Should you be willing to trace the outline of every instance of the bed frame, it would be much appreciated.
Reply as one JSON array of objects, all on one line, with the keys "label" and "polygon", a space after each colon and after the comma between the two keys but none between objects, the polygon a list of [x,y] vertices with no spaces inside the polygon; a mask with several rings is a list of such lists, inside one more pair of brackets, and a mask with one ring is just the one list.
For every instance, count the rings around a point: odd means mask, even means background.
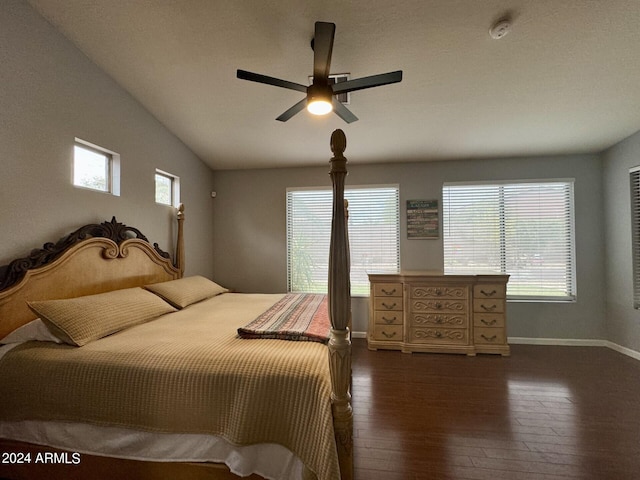
[{"label": "bed frame", "polygon": [[[35,318],[25,301],[68,298],[182,278],[184,271],[184,243],[183,236],[184,208],[181,204],[177,212],[178,229],[175,262],[155,244],[151,245],[145,236],[137,229],[118,222],[114,218],[109,222],[84,226],[55,243],[48,243],[27,256],[0,268],[0,338]],[[335,433],[342,480],[353,480],[353,420],[350,391],[351,373],[351,344],[349,330],[351,317],[349,272],[350,268],[344,185],[347,173],[345,156],[346,138],[342,130],[335,130],[331,137],[332,158],[330,174],[333,185],[333,212],[329,267],[329,314],[332,326],[328,346],[328,355],[332,384],[331,398]],[[225,465],[208,463],[167,463],[135,461],[87,455],[82,454],[80,465],[0,465],[0,475],[4,478],[94,479],[113,478],[162,479],[167,478],[196,480],[203,479],[237,479]],[[0,439],[0,452],[31,452],[33,457],[39,452],[62,452],[48,447]],[[252,474],[251,479],[261,478]]]}]

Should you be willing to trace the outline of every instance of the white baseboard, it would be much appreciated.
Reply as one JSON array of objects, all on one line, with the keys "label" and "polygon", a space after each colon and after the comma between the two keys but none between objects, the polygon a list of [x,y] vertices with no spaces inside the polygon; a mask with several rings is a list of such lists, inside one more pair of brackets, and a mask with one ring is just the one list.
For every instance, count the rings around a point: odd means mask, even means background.
[{"label": "white baseboard", "polygon": [[508,343],[513,344],[550,345],[579,346],[593,346],[606,347],[633,358],[640,361],[640,352],[628,348],[606,340],[592,339],[564,339],[542,338],[512,337],[508,337]]},{"label": "white baseboard", "polygon": [[[594,339],[567,339],[545,338],[513,337],[509,337],[507,341],[511,344],[549,345],[572,346],[589,346],[606,347],[640,361],[640,352],[628,348],[606,340]],[[367,339],[367,332],[358,332],[354,331],[351,338],[358,338]]]},{"label": "white baseboard", "polygon": [[513,344],[549,345],[574,346],[606,346],[607,341],[596,339],[567,339],[545,338],[515,337],[508,337],[508,343]]},{"label": "white baseboard", "polygon": [[605,341],[606,346],[620,353],[624,354],[637,360],[640,360],[640,352],[622,346],[609,341]]}]

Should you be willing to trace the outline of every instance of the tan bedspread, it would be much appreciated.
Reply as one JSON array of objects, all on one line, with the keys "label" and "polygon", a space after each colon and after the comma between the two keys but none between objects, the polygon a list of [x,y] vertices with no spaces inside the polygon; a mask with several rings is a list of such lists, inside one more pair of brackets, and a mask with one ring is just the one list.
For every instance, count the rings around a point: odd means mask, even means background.
[{"label": "tan bedspread", "polygon": [[15,348],[0,360],[0,420],[15,421],[30,419],[81,422],[102,425],[114,425],[155,432],[217,434],[238,445],[267,442],[280,444],[290,449],[322,480],[332,480],[339,477],[330,401],[331,386],[326,346],[318,343],[277,340],[248,341],[237,338],[237,328],[243,326],[280,299],[283,295],[241,294],[223,294],[174,313],[80,347],[31,342]]}]

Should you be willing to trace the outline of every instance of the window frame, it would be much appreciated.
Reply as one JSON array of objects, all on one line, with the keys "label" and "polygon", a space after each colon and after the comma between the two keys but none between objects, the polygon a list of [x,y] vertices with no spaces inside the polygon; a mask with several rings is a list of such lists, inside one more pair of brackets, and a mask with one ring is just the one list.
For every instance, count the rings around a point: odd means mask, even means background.
[{"label": "window frame", "polygon": [[[400,269],[400,214],[400,190],[398,184],[376,184],[372,185],[353,185],[345,188],[345,198],[349,202],[349,237],[351,260],[351,264],[360,266],[351,269],[352,297],[365,297],[369,295],[369,281],[361,278],[363,268],[366,273],[398,273]],[[373,190],[391,189],[395,198],[395,254],[396,264],[394,269],[387,269],[383,270],[375,267],[370,272],[365,265],[353,261],[357,257],[358,247],[354,248],[354,239],[357,226],[353,224],[358,222],[358,212],[357,201],[349,198],[354,191]],[[321,289],[314,290],[294,289],[292,274],[294,266],[292,262],[292,227],[290,219],[291,209],[291,196],[298,192],[304,192],[310,194],[322,192],[328,196],[326,210],[322,212],[322,217],[328,224],[326,230],[322,233],[326,235],[326,258],[328,263],[329,252],[328,248],[330,236],[330,225],[332,209],[332,187],[291,187],[286,190],[286,244],[287,288],[288,292],[315,292],[324,293]],[[360,278],[361,282],[354,281],[354,274]],[[326,277],[328,278],[328,267],[327,265]]]},{"label": "window frame", "polygon": [[[511,281],[507,286],[507,300],[513,302],[573,303],[577,301],[576,249],[575,242],[575,178],[556,178],[552,179],[529,179],[490,181],[464,182],[445,182],[442,189],[443,219],[443,263],[445,274],[455,274],[461,272],[447,268],[447,248],[446,244],[448,237],[447,232],[449,221],[446,208],[449,203],[445,198],[447,187],[498,187],[504,196],[505,187],[517,188],[517,186],[527,186],[534,187],[546,184],[560,184],[565,190],[566,201],[564,218],[567,238],[567,242],[563,245],[567,252],[564,265],[568,279],[565,285],[566,295],[520,294],[509,293],[509,285],[515,285]],[[496,245],[500,256],[499,266],[496,262],[495,267],[499,267],[500,271],[490,272],[479,268],[477,274],[487,273],[510,274],[513,281],[515,273],[507,271],[507,253],[510,248],[516,248],[517,244],[507,241],[505,230],[505,223],[512,220],[506,219],[505,211],[514,206],[505,202],[505,198],[501,195],[498,204],[498,223],[500,227],[499,239]],[[513,239],[522,239],[517,236]],[[512,216],[511,219],[518,218]]]},{"label": "window frame", "polygon": [[[76,188],[100,193],[109,194],[116,196],[120,196],[120,154],[76,137],[74,140],[73,151],[71,166],[71,184]],[[105,174],[106,178],[106,189],[100,189],[89,186],[76,183],[76,168],[78,164],[78,159],[76,155],[76,147],[103,156],[106,160]]]},{"label": "window frame", "polygon": [[[167,206],[178,207],[180,203],[180,177],[160,169],[156,168],[154,178],[154,200],[157,205],[162,205]],[[157,190],[158,186],[157,179],[158,176],[169,179],[170,181],[170,192],[171,198],[170,203],[159,202],[158,199]]]}]

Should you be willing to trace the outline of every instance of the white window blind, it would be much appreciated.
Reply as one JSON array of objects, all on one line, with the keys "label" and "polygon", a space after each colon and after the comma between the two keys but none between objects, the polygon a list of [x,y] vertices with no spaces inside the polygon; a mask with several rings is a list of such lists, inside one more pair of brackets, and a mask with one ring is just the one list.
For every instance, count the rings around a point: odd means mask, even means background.
[{"label": "white window blind", "polygon": [[[397,273],[399,269],[399,195],[397,186],[349,188],[345,190],[345,197],[349,203],[349,232],[351,263],[351,290],[353,295],[365,295],[369,293],[368,273]],[[300,292],[326,293],[328,288],[328,263],[332,208],[332,191],[327,189],[288,189],[287,194],[287,248],[288,282],[289,292]]]},{"label": "white window blind", "polygon": [[573,181],[545,181],[532,183],[463,184],[445,184],[443,188],[443,222],[444,268],[446,274],[478,274],[482,273],[509,274],[508,299],[566,301],[574,300],[576,295],[574,246]]},{"label": "white window blind", "polygon": [[631,209],[632,219],[632,251],[633,273],[633,301],[635,309],[640,309],[640,167],[636,167],[630,170]]}]

